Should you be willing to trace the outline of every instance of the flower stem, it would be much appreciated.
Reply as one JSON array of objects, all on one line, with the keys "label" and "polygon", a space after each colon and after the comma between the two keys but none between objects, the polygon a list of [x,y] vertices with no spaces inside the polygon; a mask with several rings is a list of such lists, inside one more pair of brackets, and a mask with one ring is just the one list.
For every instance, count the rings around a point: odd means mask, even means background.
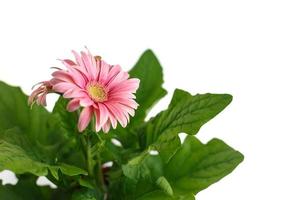
[{"label": "flower stem", "polygon": [[100,156],[100,152],[97,153],[97,155],[93,155],[93,150],[95,153],[95,148],[96,144],[94,145],[92,144],[93,138],[91,137],[96,136],[97,136],[97,142],[101,144],[101,149],[103,146],[105,141],[94,131],[94,127],[93,126],[94,122],[92,122],[91,125],[91,131],[87,131],[82,134],[80,134],[80,141],[83,152],[85,157],[87,172],[88,172],[88,176],[94,183],[96,191],[101,195],[102,193],[103,195],[103,200],[107,200],[107,188],[106,184],[104,180],[104,175],[102,169],[102,161]]},{"label": "flower stem", "polygon": [[88,174],[90,177],[94,177],[93,171],[93,167],[94,167],[92,162],[92,158],[93,160],[91,153],[91,144],[90,137],[91,136],[87,135],[86,146],[86,152],[87,164]]}]

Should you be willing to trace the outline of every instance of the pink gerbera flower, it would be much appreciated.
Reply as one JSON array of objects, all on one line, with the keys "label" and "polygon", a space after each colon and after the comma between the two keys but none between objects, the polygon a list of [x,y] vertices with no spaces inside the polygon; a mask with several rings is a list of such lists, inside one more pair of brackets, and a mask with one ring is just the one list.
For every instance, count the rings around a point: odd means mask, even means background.
[{"label": "pink gerbera flower", "polygon": [[133,78],[129,78],[129,74],[123,71],[119,65],[110,65],[108,64],[98,56],[94,57],[90,52],[82,52],[79,55],[77,52],[73,51],[75,58],[75,62],[71,60],[61,60],[67,69],[65,70],[59,69],[52,74],[53,78],[51,81],[53,91],[62,94],[64,98],[71,99],[67,106],[68,111],[72,112],[82,107],[83,108],[79,117],[78,126],[79,131],[82,132],[87,127],[93,116],[95,117],[95,130],[98,131],[108,132],[111,126],[116,129],[118,121],[122,127],[125,127],[129,121],[129,116],[134,116],[135,110],[138,106],[135,100],[135,93],[139,85],[139,79]]},{"label": "pink gerbera flower", "polygon": [[134,78],[129,79],[129,73],[122,71],[119,65],[112,66],[108,64],[99,57],[93,57],[90,52],[87,53],[81,52],[80,56],[77,52],[73,51],[76,62],[69,60],[64,60],[62,61],[68,70],[60,70],[56,71],[52,74],[57,83],[53,85],[53,90],[59,93],[62,93],[64,98],[72,99],[67,106],[67,110],[71,112],[77,110],[80,106],[84,107],[79,117],[78,128],[81,133],[88,125],[94,114],[95,118],[95,129],[98,133],[101,129],[105,132],[108,132],[111,126],[115,129],[118,121],[122,127],[125,127],[129,121],[129,115],[134,116],[134,111],[138,105],[134,100],[134,94],[138,88],[139,84],[139,80]]}]

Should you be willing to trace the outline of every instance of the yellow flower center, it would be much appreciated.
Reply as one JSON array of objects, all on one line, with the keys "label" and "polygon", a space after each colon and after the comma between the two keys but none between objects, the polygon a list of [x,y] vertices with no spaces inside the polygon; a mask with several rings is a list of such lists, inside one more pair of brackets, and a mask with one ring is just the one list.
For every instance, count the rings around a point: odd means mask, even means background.
[{"label": "yellow flower center", "polygon": [[105,90],[100,84],[96,83],[92,83],[87,86],[87,90],[89,95],[94,101],[98,102],[102,102],[106,100],[107,100],[107,92]]}]

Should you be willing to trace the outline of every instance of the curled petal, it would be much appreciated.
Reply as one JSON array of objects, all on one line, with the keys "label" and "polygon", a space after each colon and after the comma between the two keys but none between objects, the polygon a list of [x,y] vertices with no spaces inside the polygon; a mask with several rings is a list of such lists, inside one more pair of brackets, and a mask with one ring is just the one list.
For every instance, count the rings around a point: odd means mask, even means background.
[{"label": "curled petal", "polygon": [[35,89],[29,97],[28,100],[28,104],[32,106],[35,102],[38,105],[46,106],[47,105],[46,100],[46,95],[51,92],[52,92],[53,85],[52,85],[51,81],[46,81],[39,83],[40,84],[37,89]]}]

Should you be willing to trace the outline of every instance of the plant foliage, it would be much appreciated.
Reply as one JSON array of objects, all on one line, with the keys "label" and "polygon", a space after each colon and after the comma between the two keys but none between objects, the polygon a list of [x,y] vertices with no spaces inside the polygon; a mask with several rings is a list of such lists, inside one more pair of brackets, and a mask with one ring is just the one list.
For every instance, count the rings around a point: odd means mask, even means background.
[{"label": "plant foliage", "polygon": [[[120,200],[193,200],[198,192],[208,187],[233,171],[243,160],[243,155],[218,139],[214,139],[205,144],[201,143],[195,136],[202,126],[222,111],[232,100],[232,96],[228,94],[201,94],[193,95],[177,88],[168,107],[157,115],[146,121],[146,117],[149,111],[167,92],[162,86],[163,82],[162,68],[157,58],[151,50],[146,50],[130,72],[131,77],[138,77],[141,81],[136,100],[140,106],[126,128],[118,127],[107,134],[93,132],[88,130],[83,133],[77,132],[77,112],[71,113],[66,111],[66,99],[59,98],[52,112],[34,105],[31,109],[27,104],[27,96],[18,88],[0,82],[0,170],[10,170],[16,173],[19,180],[16,185],[0,185],[0,199],[10,199],[14,200],[29,199],[50,199],[95,200],[99,199]],[[41,187],[36,185],[36,179],[40,176],[45,176],[58,186],[56,190],[45,186]],[[180,132],[188,135],[182,144],[179,136]],[[111,161],[112,165],[103,165]],[[117,146],[117,141],[122,144]]]}]

